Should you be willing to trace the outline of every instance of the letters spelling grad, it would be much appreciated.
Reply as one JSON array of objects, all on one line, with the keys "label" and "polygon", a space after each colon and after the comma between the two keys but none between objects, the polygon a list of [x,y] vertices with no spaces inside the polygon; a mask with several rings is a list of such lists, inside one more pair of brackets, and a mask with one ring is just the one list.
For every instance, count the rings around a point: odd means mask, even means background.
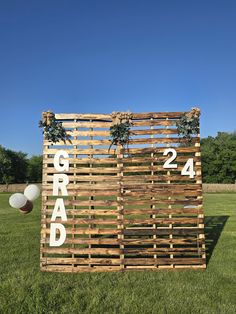
[{"label": "letters spelling grad", "polygon": [[[63,173],[65,171],[69,171],[69,156],[67,152],[63,150],[56,151],[54,158],[54,168],[59,173],[53,174],[53,196],[59,196],[59,189],[62,196],[68,196],[67,186],[69,183],[69,178],[67,174]],[[49,246],[61,246],[65,242],[66,238],[66,229],[62,223],[56,223],[56,218],[61,218],[61,221],[67,221],[67,217],[63,198],[57,198],[54,207],[51,219],[50,230],[50,235]],[[59,231],[59,238],[56,238],[57,231]],[[61,159],[61,157],[64,158],[65,159]]]}]

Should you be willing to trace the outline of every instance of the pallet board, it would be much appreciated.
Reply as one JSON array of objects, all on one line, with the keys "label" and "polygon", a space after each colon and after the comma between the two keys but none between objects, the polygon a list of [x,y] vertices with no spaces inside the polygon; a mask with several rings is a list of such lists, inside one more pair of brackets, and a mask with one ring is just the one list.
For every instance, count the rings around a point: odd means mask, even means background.
[{"label": "pallet board", "polygon": [[[134,113],[132,118],[131,137],[128,147],[114,146],[108,151],[110,144],[109,131],[112,121],[110,114],[56,114],[55,118],[63,124],[72,141],[54,143],[53,145],[44,138],[41,233],[40,264],[42,271],[77,272],[147,270],[190,268],[204,269],[206,265],[202,193],[200,135],[194,137],[190,147],[185,139],[178,135],[176,123],[185,112],[152,112],[150,113]],[[68,152],[69,167],[68,171],[63,171],[69,181],[66,187],[68,195],[53,196],[53,184],[54,176],[59,173],[54,166],[54,155],[61,150]],[[66,234],[65,240],[61,246],[50,246],[50,236],[52,224],[62,224]],[[52,216],[57,198],[62,198],[68,220],[58,217],[52,222]],[[177,156],[171,164],[177,164],[177,168],[164,168],[164,164],[172,156],[163,154],[168,147],[175,149]],[[189,158],[193,159],[195,175],[191,177],[180,173]],[[60,237],[60,231],[56,229],[57,237]]]}]

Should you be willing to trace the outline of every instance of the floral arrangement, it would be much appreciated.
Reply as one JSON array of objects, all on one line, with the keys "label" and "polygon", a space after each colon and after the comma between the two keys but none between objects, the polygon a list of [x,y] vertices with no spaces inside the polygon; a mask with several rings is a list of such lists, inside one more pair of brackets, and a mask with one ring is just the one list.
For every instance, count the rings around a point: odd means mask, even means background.
[{"label": "floral arrangement", "polygon": [[128,144],[130,137],[130,128],[132,124],[132,113],[128,112],[113,112],[111,115],[112,121],[112,125],[110,128],[110,138],[111,142],[110,146],[108,150],[109,151],[112,145],[118,145],[120,144],[123,148],[126,144],[128,148]]},{"label": "floral arrangement", "polygon": [[200,109],[195,107],[190,109],[192,110],[191,111],[184,114],[176,124],[178,132],[178,134],[183,136],[190,144],[192,141],[192,135],[197,135],[199,132],[199,125]]},{"label": "floral arrangement", "polygon": [[67,140],[71,142],[69,135],[66,132],[65,128],[63,127],[61,122],[56,121],[54,112],[48,111],[42,113],[42,120],[39,121],[39,127],[42,128],[43,128],[43,134],[45,135],[45,139],[53,143],[59,142],[61,139],[65,144]]}]

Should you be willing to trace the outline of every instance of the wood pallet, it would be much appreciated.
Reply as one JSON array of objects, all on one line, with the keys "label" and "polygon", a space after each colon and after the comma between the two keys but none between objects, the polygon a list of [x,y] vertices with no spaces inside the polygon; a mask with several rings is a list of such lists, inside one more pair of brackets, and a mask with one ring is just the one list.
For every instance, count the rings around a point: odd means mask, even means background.
[{"label": "wood pallet", "polygon": [[[183,112],[133,113],[131,133],[131,138],[128,148],[114,147],[108,152],[111,121],[111,114],[55,114],[56,120],[61,121],[71,138],[71,144],[68,140],[66,145],[62,142],[52,145],[44,139],[43,158],[43,173],[40,263],[42,271],[79,272],[176,269],[183,268],[206,268],[206,262],[204,232],[204,218],[202,200],[201,160],[200,147],[200,135],[194,137],[191,146],[184,146],[186,140],[178,136],[176,122],[182,116]],[[53,195],[53,177],[57,172],[53,165],[53,159],[56,152],[62,149],[69,153],[69,171],[64,172],[70,178],[67,186],[68,196],[60,196],[64,201],[67,217],[67,222],[58,217],[55,222],[63,224],[66,230],[66,241],[59,247],[49,246],[51,219],[56,199]],[[177,168],[164,168],[163,165],[170,156],[162,154],[168,148],[175,148],[178,157],[171,163],[177,163]],[[193,158],[195,174],[194,178],[185,175],[181,175],[181,171],[189,158]]]}]

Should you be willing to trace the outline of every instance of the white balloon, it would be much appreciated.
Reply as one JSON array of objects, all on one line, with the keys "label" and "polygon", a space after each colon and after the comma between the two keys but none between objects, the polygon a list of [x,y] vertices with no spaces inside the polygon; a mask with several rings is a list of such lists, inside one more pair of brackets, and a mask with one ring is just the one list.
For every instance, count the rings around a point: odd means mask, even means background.
[{"label": "white balloon", "polygon": [[27,200],[26,196],[21,193],[16,193],[12,195],[11,195],[9,199],[9,203],[11,207],[18,209],[24,207],[26,205],[27,201]]},{"label": "white balloon", "polygon": [[40,194],[40,190],[38,186],[34,184],[30,184],[32,185],[29,185],[25,188],[24,193],[24,194],[28,200],[32,201],[36,200],[39,196]]}]

